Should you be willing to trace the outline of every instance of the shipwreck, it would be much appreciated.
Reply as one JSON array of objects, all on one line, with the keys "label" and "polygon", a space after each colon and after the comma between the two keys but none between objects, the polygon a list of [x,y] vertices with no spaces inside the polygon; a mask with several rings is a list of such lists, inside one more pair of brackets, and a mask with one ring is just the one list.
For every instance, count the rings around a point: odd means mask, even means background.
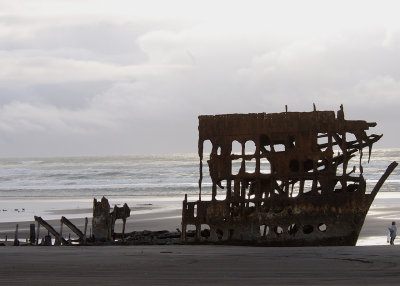
[{"label": "shipwreck", "polygon": [[[287,112],[268,114],[264,113],[246,114],[207,115],[199,116],[199,129],[198,152],[200,159],[199,197],[197,201],[189,202],[186,195],[183,201],[181,243],[209,243],[276,246],[355,245],[367,213],[377,193],[390,174],[397,166],[396,162],[390,164],[375,186],[370,188],[368,192],[362,164],[370,159],[372,146],[382,135],[367,135],[366,131],[377,124],[360,120],[346,120],[342,105],[339,111],[317,111],[314,105],[314,110],[310,112]],[[210,200],[202,200],[203,160],[207,162],[212,187]],[[209,140],[212,146],[210,154],[203,154],[204,143]],[[235,152],[232,147],[235,142],[240,146],[239,152]],[[245,150],[252,145],[253,150]],[[368,147],[368,155],[363,153]],[[348,167],[354,163],[359,166]]]}]

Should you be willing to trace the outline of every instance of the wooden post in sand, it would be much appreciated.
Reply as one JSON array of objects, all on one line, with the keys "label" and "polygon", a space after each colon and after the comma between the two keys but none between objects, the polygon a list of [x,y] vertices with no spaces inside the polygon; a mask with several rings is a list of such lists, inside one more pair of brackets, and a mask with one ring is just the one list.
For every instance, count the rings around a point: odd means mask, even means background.
[{"label": "wooden post in sand", "polygon": [[36,237],[35,228],[35,224],[30,224],[30,236],[29,241],[31,245],[32,243],[32,246],[35,242]]},{"label": "wooden post in sand", "polygon": [[37,229],[36,244],[37,246],[39,244],[40,230],[40,224],[38,221],[37,225],[38,225]]},{"label": "wooden post in sand", "polygon": [[18,224],[16,224],[16,228],[14,238],[14,246],[18,246],[19,245],[18,234]]},{"label": "wooden post in sand", "polygon": [[126,218],[123,218],[123,222],[122,235],[122,241],[124,241],[125,230],[126,222]]},{"label": "wooden post in sand", "polygon": [[[186,222],[182,219],[182,223],[181,225],[182,229],[181,236],[181,242],[186,242],[186,234],[187,226]],[[187,205],[187,194],[185,194],[185,198],[183,202],[182,209],[182,217],[183,218],[186,217]]]},{"label": "wooden post in sand", "polygon": [[60,230],[60,235],[62,238],[63,230],[63,222],[61,219]]},{"label": "wooden post in sand", "polygon": [[63,230],[63,222],[64,221],[60,220],[60,231],[59,236],[56,236],[55,239],[55,244],[53,244],[59,246],[62,245],[62,241],[61,241]]},{"label": "wooden post in sand", "polygon": [[85,217],[85,224],[84,231],[83,244],[86,244],[87,237],[87,233],[88,219],[89,218]]}]

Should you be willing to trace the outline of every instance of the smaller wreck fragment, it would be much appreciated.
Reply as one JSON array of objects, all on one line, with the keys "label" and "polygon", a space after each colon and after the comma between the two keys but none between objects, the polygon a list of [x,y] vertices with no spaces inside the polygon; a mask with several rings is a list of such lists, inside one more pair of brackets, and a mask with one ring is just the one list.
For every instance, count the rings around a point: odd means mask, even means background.
[{"label": "smaller wreck fragment", "polygon": [[[366,182],[363,175],[364,148],[368,148],[368,162],[371,155],[372,145],[380,139],[382,135],[367,135],[366,131],[377,124],[359,120],[346,120],[342,105],[336,115],[334,111],[318,111],[314,108],[313,112],[288,112],[269,114],[264,113],[252,114],[232,114],[209,116],[199,116],[199,134],[198,149],[200,160],[199,201],[189,202],[185,196],[182,212],[182,243],[217,243],[274,246],[353,245],[356,243],[367,213],[373,200],[386,179],[397,166],[396,162],[391,163],[372,191],[367,193]],[[207,201],[202,200],[203,160],[207,160],[208,168],[212,183],[211,200]],[[210,154],[203,154],[204,145],[207,140],[212,146]],[[194,234],[189,236],[188,227],[195,228]],[[349,170],[348,164],[358,164],[353,167]],[[234,144],[239,146],[238,151],[233,148]],[[216,198],[223,196],[222,200]]]},{"label": "smaller wreck fragment", "polygon": [[[34,218],[37,223],[37,233],[35,228],[35,224],[31,224],[30,233],[30,244],[39,245],[40,237],[40,226],[44,227],[47,231],[47,235],[41,239],[40,245],[44,245],[48,246],[53,245],[57,246],[62,245],[66,246],[79,245],[150,245],[181,244],[181,234],[179,228],[175,231],[162,230],[152,231],[147,230],[126,232],[126,221],[130,214],[131,210],[126,203],[121,207],[115,206],[111,209],[109,202],[104,196],[99,202],[95,197],[93,203],[93,209],[92,226],[89,237],[87,234],[89,219],[85,217],[84,229],[83,231],[66,217],[62,216],[60,222],[60,231],[58,232],[46,221],[43,218],[35,216]],[[122,220],[122,232],[120,233],[115,231],[115,227],[117,220]],[[63,235],[64,226],[68,227],[70,231],[67,240]],[[17,244],[19,244],[18,237],[18,226],[17,224],[15,238]],[[71,238],[71,231],[75,237]]]},{"label": "smaller wreck fragment", "polygon": [[113,212],[111,211],[109,203],[107,199],[104,196],[99,202],[94,198],[93,205],[93,217],[92,221],[93,239],[97,242],[101,242],[114,241],[115,232],[114,231],[115,223],[117,219],[122,219],[123,223],[122,238],[124,238],[126,220],[130,215],[130,209],[126,203],[121,207],[114,206]]}]

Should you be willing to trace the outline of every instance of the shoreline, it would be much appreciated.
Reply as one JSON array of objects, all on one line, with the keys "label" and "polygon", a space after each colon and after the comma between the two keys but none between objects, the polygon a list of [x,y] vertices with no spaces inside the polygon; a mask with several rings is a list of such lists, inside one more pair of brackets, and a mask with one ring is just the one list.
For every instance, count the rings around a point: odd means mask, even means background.
[{"label": "shoreline", "polygon": [[[109,205],[121,205],[126,200],[131,209],[131,215],[127,220],[125,232],[140,231],[146,230],[155,231],[166,230],[175,232],[177,228],[181,229],[181,205],[175,198],[164,200],[159,200],[152,198],[141,199],[133,198],[112,198]],[[386,238],[387,228],[392,221],[398,221],[400,218],[400,210],[397,205],[400,205],[400,192],[386,193],[378,193],[367,215],[358,239],[357,246],[373,245],[387,245]],[[89,219],[87,234],[90,234],[92,211],[92,205],[93,199],[81,199],[73,200],[71,199],[60,201],[53,199],[39,205],[42,209],[42,218],[55,228],[58,231],[60,227],[60,222],[61,216],[65,216],[80,229],[84,230],[85,216]],[[16,224],[19,226],[18,237],[22,243],[29,237],[29,224],[34,223],[33,211],[31,217],[28,213],[29,209],[29,205],[25,206],[26,213],[20,215],[25,218],[32,218],[19,221],[14,221],[0,222],[0,241],[4,241],[7,234],[8,240],[14,239]],[[70,234],[73,239],[76,235],[67,228],[62,231],[65,238]],[[122,222],[117,220],[115,228],[116,232],[122,232]],[[34,208],[36,202],[25,201],[28,205],[30,202]],[[41,235],[45,236],[45,231],[41,229]]]}]

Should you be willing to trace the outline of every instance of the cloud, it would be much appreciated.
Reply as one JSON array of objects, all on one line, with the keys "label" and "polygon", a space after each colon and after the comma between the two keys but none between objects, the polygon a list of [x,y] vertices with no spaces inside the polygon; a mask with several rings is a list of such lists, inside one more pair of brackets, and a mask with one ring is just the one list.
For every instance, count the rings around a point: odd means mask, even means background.
[{"label": "cloud", "polygon": [[113,127],[109,120],[103,116],[105,114],[92,109],[80,110],[73,111],[69,109],[65,109],[57,108],[51,105],[36,105],[20,102],[13,102],[13,103],[2,106],[0,119],[2,123],[2,132],[23,133],[35,133],[39,136],[46,133],[67,133],[74,134],[91,132],[89,131],[93,128],[100,127]]},{"label": "cloud", "polygon": [[133,1],[80,1],[41,1],[22,1],[22,7],[12,3],[0,2],[4,16],[0,22],[0,114],[0,156],[21,155],[53,155],[185,152],[196,151],[197,129],[197,115],[202,114],[265,112],[281,112],[287,104],[292,111],[312,110],[313,102],[320,109],[336,110],[342,103],[350,119],[376,120],[384,132],[387,145],[396,146],[398,139],[392,129],[399,106],[400,76],[399,22],[394,2],[382,5],[359,2],[329,2],[326,7],[317,1],[283,1],[278,4],[270,1],[254,1],[250,4],[206,1],[193,7],[186,1],[151,1],[144,4]]},{"label": "cloud", "polygon": [[391,28],[386,31],[386,36],[382,44],[384,47],[390,50],[395,50],[400,48],[400,29],[398,28]]}]

